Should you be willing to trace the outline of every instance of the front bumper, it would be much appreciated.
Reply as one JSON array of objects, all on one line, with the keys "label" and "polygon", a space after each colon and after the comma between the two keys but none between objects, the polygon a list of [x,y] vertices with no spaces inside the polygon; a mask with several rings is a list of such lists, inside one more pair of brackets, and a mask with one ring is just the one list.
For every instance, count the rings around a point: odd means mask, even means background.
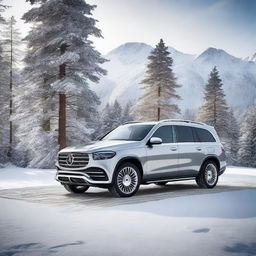
[{"label": "front bumper", "polygon": [[57,181],[63,184],[68,184],[85,185],[89,185],[106,184],[110,183],[110,179],[107,174],[103,169],[99,168],[95,168],[90,167],[83,170],[64,170],[57,166],[57,172],[55,178]]},{"label": "front bumper", "polygon": [[56,164],[57,172],[55,178],[57,181],[63,184],[69,184],[86,185],[84,184],[91,185],[98,185],[111,184],[112,178],[116,163],[115,157],[111,159],[101,160],[94,160],[91,154],[89,154],[89,159],[88,164],[84,167],[78,168],[66,167],[60,166],[58,162]]}]

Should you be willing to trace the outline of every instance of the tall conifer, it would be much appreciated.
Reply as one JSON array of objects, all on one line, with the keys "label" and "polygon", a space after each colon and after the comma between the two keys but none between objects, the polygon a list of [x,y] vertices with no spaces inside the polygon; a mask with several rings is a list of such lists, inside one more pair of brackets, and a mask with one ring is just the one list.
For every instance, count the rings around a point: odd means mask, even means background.
[{"label": "tall conifer", "polygon": [[162,119],[173,118],[181,111],[175,102],[175,100],[180,99],[180,96],[176,93],[176,89],[180,87],[177,83],[175,75],[172,68],[173,60],[170,56],[167,45],[166,47],[162,38],[160,41],[152,51],[148,58],[149,64],[148,62],[145,78],[141,81],[142,87],[141,85],[142,94],[139,99],[133,110],[136,120],[145,121],[150,120],[157,121]]}]

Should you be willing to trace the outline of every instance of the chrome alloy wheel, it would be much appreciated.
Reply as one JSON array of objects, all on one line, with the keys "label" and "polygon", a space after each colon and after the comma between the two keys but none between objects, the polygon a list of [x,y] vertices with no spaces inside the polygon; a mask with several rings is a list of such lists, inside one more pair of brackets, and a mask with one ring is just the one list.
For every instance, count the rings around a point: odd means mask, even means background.
[{"label": "chrome alloy wheel", "polygon": [[123,193],[128,194],[133,193],[136,188],[138,184],[138,175],[136,171],[131,167],[125,167],[118,173],[117,178],[117,183],[118,187]]},{"label": "chrome alloy wheel", "polygon": [[206,167],[205,175],[205,179],[208,185],[212,186],[213,185],[214,185],[217,180],[218,176],[218,174],[216,166],[213,164],[209,163]]}]

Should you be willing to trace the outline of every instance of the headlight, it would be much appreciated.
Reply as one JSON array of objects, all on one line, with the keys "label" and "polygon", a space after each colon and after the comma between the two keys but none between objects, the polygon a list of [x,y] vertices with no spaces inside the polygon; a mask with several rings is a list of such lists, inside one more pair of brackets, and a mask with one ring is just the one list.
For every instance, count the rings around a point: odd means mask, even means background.
[{"label": "headlight", "polygon": [[93,159],[96,160],[103,160],[113,158],[116,154],[115,152],[111,151],[107,151],[103,152],[104,151],[100,152],[97,152],[93,153]]}]

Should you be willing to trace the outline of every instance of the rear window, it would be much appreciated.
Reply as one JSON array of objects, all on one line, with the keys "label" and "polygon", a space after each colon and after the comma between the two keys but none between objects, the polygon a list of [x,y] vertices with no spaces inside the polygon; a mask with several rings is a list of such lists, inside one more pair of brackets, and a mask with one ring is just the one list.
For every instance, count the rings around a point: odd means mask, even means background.
[{"label": "rear window", "polygon": [[193,131],[191,127],[187,126],[175,126],[175,130],[177,141],[178,142],[194,142],[194,140]]},{"label": "rear window", "polygon": [[199,142],[216,142],[216,141],[212,134],[208,131],[204,129],[198,128],[194,128],[195,134],[197,135]]}]

